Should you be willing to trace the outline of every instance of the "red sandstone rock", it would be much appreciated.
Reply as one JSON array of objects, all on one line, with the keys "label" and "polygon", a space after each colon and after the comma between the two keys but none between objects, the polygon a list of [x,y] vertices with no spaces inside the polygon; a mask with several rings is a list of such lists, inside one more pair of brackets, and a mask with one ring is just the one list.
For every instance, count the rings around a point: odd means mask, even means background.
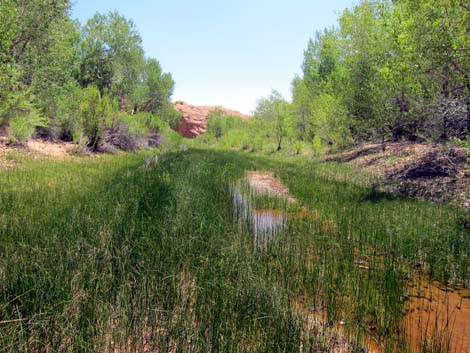
[{"label": "red sandstone rock", "polygon": [[196,106],[188,104],[182,101],[178,101],[173,104],[174,109],[182,114],[182,117],[179,125],[174,129],[183,136],[189,138],[194,138],[202,134],[206,133],[207,117],[211,111],[218,110],[223,111],[225,115],[237,116],[243,119],[249,119],[250,117],[239,112],[219,106]]}]

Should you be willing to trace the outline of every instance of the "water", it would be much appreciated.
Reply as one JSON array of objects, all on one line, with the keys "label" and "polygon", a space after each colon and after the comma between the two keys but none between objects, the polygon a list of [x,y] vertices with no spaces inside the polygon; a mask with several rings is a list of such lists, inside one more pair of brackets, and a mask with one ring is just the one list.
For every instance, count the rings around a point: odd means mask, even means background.
[{"label": "water", "polygon": [[230,191],[231,191],[235,215],[235,219],[236,219],[240,228],[248,227],[248,229],[253,233],[256,245],[266,245],[271,240],[278,236],[285,227],[288,218],[284,212],[271,209],[258,210],[253,207],[248,197],[246,197],[238,186],[231,186]]}]

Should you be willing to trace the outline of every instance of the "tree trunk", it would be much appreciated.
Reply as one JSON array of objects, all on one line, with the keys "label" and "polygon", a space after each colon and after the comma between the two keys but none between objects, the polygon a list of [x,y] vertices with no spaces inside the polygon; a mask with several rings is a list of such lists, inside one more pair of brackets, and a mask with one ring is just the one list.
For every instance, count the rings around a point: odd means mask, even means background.
[{"label": "tree trunk", "polygon": [[282,138],[283,137],[279,137],[278,140],[278,144],[277,151],[280,151],[281,150]]}]

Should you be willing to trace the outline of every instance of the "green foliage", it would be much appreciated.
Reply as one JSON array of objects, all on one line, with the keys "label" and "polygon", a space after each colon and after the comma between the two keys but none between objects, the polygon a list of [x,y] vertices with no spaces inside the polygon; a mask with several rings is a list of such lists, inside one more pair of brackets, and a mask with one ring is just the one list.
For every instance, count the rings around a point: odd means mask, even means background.
[{"label": "green foliage", "polygon": [[312,141],[312,146],[314,153],[318,154],[325,150],[325,146],[319,135],[315,135]]},{"label": "green foliage", "polygon": [[172,129],[176,128],[179,124],[181,120],[181,113],[175,110],[171,104],[168,104],[163,110],[159,112],[159,114],[165,122],[167,122]]},{"label": "green foliage", "polygon": [[65,17],[52,25],[49,43],[47,44],[48,50],[43,53],[38,53],[36,60],[36,65],[31,86],[35,96],[35,105],[47,116],[55,121],[59,130],[67,128],[61,125],[61,118],[59,109],[64,110],[65,97],[69,97],[69,107],[67,115],[71,115],[70,109],[75,109],[76,103],[72,101],[78,88],[78,85],[75,78],[79,65],[79,59],[77,51],[77,46],[79,42],[79,32],[76,24],[72,22],[69,18]]},{"label": "green foliage", "polygon": [[[5,0],[0,3],[0,125],[11,125],[13,133],[12,139],[24,140],[32,134],[36,126],[44,126],[50,115],[46,108],[54,106],[53,101],[45,97],[53,97],[55,85],[48,83],[57,79],[57,85],[62,84],[62,77],[71,77],[68,67],[69,63],[65,58],[69,56],[67,50],[73,51],[71,45],[62,45],[62,34],[68,33],[65,24],[69,21],[67,15],[69,7],[69,2],[64,0],[30,1],[21,1]],[[68,72],[60,75],[62,69]]]},{"label": "green foliage", "polygon": [[56,124],[57,133],[59,138],[68,141],[72,141],[76,137],[81,125],[80,108],[81,100],[84,93],[74,81],[65,86],[59,95],[55,97],[56,110],[55,113],[54,124]]},{"label": "green foliage", "polygon": [[15,115],[17,110],[21,110],[21,105],[28,100],[28,93],[21,89],[17,82],[21,74],[15,66],[10,64],[0,64],[0,124],[4,125],[8,124],[10,119]]},{"label": "green foliage", "polygon": [[18,78],[21,74],[16,70],[14,65],[0,65],[0,78],[4,78],[0,84],[0,126],[10,126],[13,134],[10,138],[12,142],[15,141],[23,141],[30,137],[34,132],[36,127],[43,127],[47,125],[47,120],[41,115],[32,102],[34,98],[29,89],[16,84]]},{"label": "green foliage", "polygon": [[143,71],[142,82],[138,88],[136,93],[137,97],[136,100],[139,111],[140,110],[157,114],[167,109],[171,96],[173,92],[174,84],[171,74],[163,72],[160,63],[155,59],[147,59]]},{"label": "green foliage", "polygon": [[307,128],[311,115],[312,104],[311,103],[312,98],[309,90],[306,84],[306,81],[298,76],[296,76],[292,82],[292,94],[293,98],[292,103],[292,109],[293,117],[295,124],[295,128],[297,135],[298,139],[302,141],[308,139],[307,132]]},{"label": "green foliage", "polygon": [[114,95],[119,98],[122,107],[127,107],[127,100],[131,98],[137,86],[140,74],[145,63],[141,37],[132,21],[115,12],[111,12],[105,15],[98,13],[85,24],[82,29],[82,39],[80,47],[80,54],[82,58],[81,71],[79,79],[83,86],[96,85],[102,93],[106,88]]},{"label": "green foliage", "polygon": [[352,141],[349,126],[346,110],[338,97],[325,93],[321,93],[312,100],[312,115],[308,129],[310,136],[318,137],[321,142],[324,146],[343,147],[347,146]]},{"label": "green foliage", "polygon": [[225,115],[222,110],[217,109],[210,112],[207,117],[207,133],[212,134],[215,138],[219,139],[234,129],[238,129],[247,125],[245,123],[240,117],[236,116]]},{"label": "green foliage", "polygon": [[145,59],[140,35],[133,22],[127,19],[116,12],[111,12],[105,15],[98,13],[82,27],[81,40],[79,50],[81,63],[78,76],[78,80],[83,87],[94,85],[98,87],[101,92],[107,91],[119,101],[120,108],[128,112],[149,112],[159,115],[172,126],[176,125],[179,117],[173,110],[170,104],[174,86],[174,82],[170,73],[164,73],[158,60],[151,58]]},{"label": "green foliage", "polygon": [[[133,22],[115,12],[104,15],[98,13],[83,26],[71,20],[68,14],[70,4],[68,0],[35,0],[27,1],[5,0],[0,3],[0,126],[11,125],[15,138],[23,139],[32,134],[36,126],[44,126],[47,120],[50,137],[69,141],[79,138],[79,132],[83,133],[89,148],[96,149],[102,136],[104,128],[112,126],[119,108],[130,112],[147,111],[158,115],[174,127],[180,118],[170,104],[174,83],[170,73],[164,73],[156,59],[145,59],[140,36]],[[98,88],[98,95],[94,87]]]},{"label": "green foliage", "polygon": [[35,131],[37,127],[46,127],[46,120],[40,116],[33,113],[29,113],[28,115],[24,115],[11,120],[10,123],[10,127],[12,131],[12,137],[17,141],[24,141],[31,137]]},{"label": "green foliage", "polygon": [[160,142],[161,150],[168,151],[176,149],[183,144],[183,137],[173,130],[167,121],[156,115],[151,113],[138,113],[133,115],[127,114],[121,114],[118,118],[118,120],[125,122],[129,128],[128,134],[134,137],[146,137],[153,134],[158,134]]},{"label": "green foliage", "polygon": [[261,121],[267,128],[270,134],[275,140],[277,145],[276,150],[281,151],[283,140],[292,133],[292,117],[290,105],[288,103],[277,91],[273,91],[269,97],[263,98],[258,101],[255,111],[255,117]]},{"label": "green foliage", "polygon": [[224,120],[224,116],[223,111],[220,110],[210,111],[207,117],[207,132],[214,135],[217,139],[220,139],[223,135],[224,133],[222,125],[223,124],[222,120]]},{"label": "green foliage", "polygon": [[5,0],[0,3],[0,62],[3,63],[9,62],[11,59],[11,50],[13,41],[18,30],[18,22],[16,21],[18,16],[18,7],[15,3],[15,0]]},{"label": "green foliage", "polygon": [[[470,18],[470,11],[462,2],[430,0],[424,1],[403,0],[397,1],[383,0],[375,1],[363,0],[340,15],[337,28],[317,32],[304,53],[303,76],[293,80],[293,107],[299,139],[305,139],[308,125],[309,139],[319,134],[322,141],[329,140],[339,147],[352,142],[351,137],[358,142],[377,139],[398,141],[403,138],[415,140],[425,137],[429,139],[446,139],[451,136],[464,137],[470,130],[470,84],[468,72],[470,68],[468,25]],[[334,134],[342,137],[332,139],[327,132],[333,126],[342,131]],[[332,103],[336,108],[329,107]]]},{"label": "green foliage", "polygon": [[470,138],[468,135],[467,138],[464,140],[456,138],[454,138],[450,141],[454,144],[460,147],[465,149],[465,153],[469,160],[470,162]]},{"label": "green foliage", "polygon": [[169,125],[159,117],[153,114],[149,113],[139,113],[133,115],[125,114],[120,116],[119,119],[127,123],[129,127],[129,133],[134,136],[145,136],[151,133],[156,133],[164,130],[170,127]]},{"label": "green foliage", "polygon": [[116,112],[116,104],[106,92],[103,96],[97,87],[89,86],[85,90],[80,105],[81,128],[85,138],[87,147],[93,151],[98,148],[104,132],[104,128],[111,126]]},{"label": "green foliage", "polygon": [[37,127],[47,127],[47,119],[46,119],[40,115],[33,105],[24,94],[24,92],[21,92],[11,98],[7,114],[8,118],[8,124],[11,128],[13,141],[26,141],[34,132]]}]

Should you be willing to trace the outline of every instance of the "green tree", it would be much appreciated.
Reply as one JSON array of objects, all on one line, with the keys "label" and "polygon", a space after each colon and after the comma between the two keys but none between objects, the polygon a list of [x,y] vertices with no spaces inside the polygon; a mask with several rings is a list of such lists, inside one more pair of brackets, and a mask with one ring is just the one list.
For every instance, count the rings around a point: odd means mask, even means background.
[{"label": "green tree", "polygon": [[157,59],[151,58],[147,59],[140,78],[139,85],[134,96],[134,111],[144,111],[153,113],[160,116],[171,125],[174,125],[175,114],[172,112],[171,101],[171,97],[173,93],[174,85],[173,79],[170,73],[164,73]]},{"label": "green tree", "polygon": [[37,58],[37,67],[31,84],[35,97],[35,104],[45,115],[51,119],[52,132],[60,136],[66,134],[72,134],[71,123],[66,117],[76,117],[78,112],[76,101],[76,95],[79,87],[75,78],[78,70],[79,65],[77,47],[79,40],[79,35],[77,24],[72,22],[68,18],[64,18],[52,27],[51,34],[51,43],[48,44],[48,50]]},{"label": "green tree", "polygon": [[281,151],[283,140],[291,133],[292,119],[290,104],[284,99],[280,93],[276,91],[273,91],[268,97],[260,99],[255,110],[255,117],[265,123],[270,133],[274,138],[277,146],[277,151]]},{"label": "green tree", "polygon": [[297,75],[291,83],[292,89],[292,110],[295,122],[295,126],[297,134],[298,140],[303,141],[307,139],[307,129],[312,113],[311,111],[312,97],[305,82],[306,81]]},{"label": "green tree", "polygon": [[397,2],[396,10],[401,16],[402,42],[413,53],[409,57],[409,61],[416,69],[415,79],[419,80],[425,93],[421,98],[421,104],[428,108],[425,113],[429,116],[435,115],[439,116],[438,126],[432,126],[440,130],[440,138],[444,140],[454,136],[463,137],[470,132],[470,68],[470,40],[469,36],[470,20],[470,8],[465,1],[445,0],[429,0],[423,1],[401,0]]},{"label": "green tree", "polygon": [[339,97],[323,92],[316,96],[312,103],[312,117],[309,124],[308,129],[312,138],[317,140],[323,146],[328,146],[331,148],[344,147],[351,143],[350,127],[350,123],[348,119],[347,112]]},{"label": "green tree", "polygon": [[344,64],[346,68],[347,78],[344,83],[343,97],[349,113],[354,121],[354,133],[365,139],[372,139],[376,137],[379,129],[383,128],[382,114],[381,107],[384,102],[378,88],[379,77],[378,72],[382,64],[383,51],[380,42],[385,40],[381,25],[379,8],[375,7],[379,2],[363,1],[351,10],[345,10],[340,18],[342,44],[346,48]]},{"label": "green tree", "polygon": [[333,29],[326,29],[322,32],[316,32],[314,39],[310,39],[307,50],[304,53],[304,60],[302,65],[303,77],[305,84],[309,90],[312,97],[322,89],[321,85],[328,80],[330,76],[336,69],[339,63],[340,53],[340,42],[337,30]]},{"label": "green tree", "polygon": [[102,94],[106,89],[113,95],[118,98],[122,109],[133,109],[132,98],[135,94],[145,62],[141,37],[133,22],[124,17],[116,12],[111,12],[105,15],[97,13],[82,28],[82,39],[80,45],[80,54],[81,60],[79,81],[83,87],[90,85],[97,86]]},{"label": "green tree", "polygon": [[37,106],[39,96],[44,90],[35,89],[34,84],[38,79],[40,69],[46,70],[56,65],[45,58],[57,42],[57,34],[54,29],[67,20],[67,14],[69,7],[69,1],[63,0],[37,0],[25,1],[5,0],[0,3],[0,116],[0,125],[11,125],[15,130],[22,129],[21,138],[24,138],[24,131],[32,133],[36,124],[44,125],[45,122],[40,111],[44,106]]}]

